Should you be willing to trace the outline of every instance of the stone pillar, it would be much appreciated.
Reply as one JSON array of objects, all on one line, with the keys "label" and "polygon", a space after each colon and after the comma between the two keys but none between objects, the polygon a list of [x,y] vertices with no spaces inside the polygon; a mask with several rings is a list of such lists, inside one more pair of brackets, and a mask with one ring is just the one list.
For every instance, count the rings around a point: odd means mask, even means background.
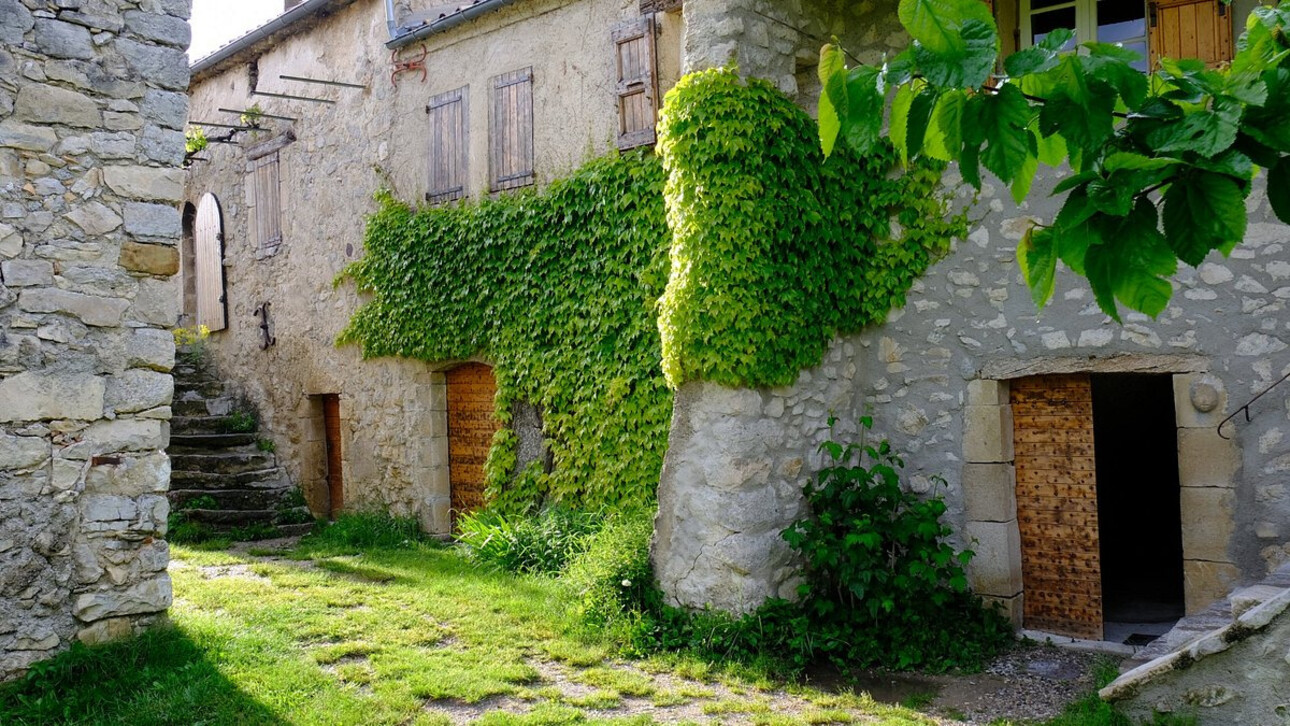
[{"label": "stone pillar", "polygon": [[99,0],[91,4],[0,0],[0,681],[67,647],[74,638],[93,643],[127,635],[154,621],[171,603],[166,530],[169,461],[164,451],[168,442],[174,346],[169,330],[178,316],[177,269],[187,84],[188,0]]},{"label": "stone pillar", "polygon": [[999,604],[1017,627],[1022,625],[1022,575],[1020,538],[1017,520],[1012,419],[1007,381],[975,380],[969,383],[963,443],[964,460],[962,478],[966,522],[965,531],[970,547],[977,553],[967,569],[973,590],[988,602]]},{"label": "stone pillar", "polygon": [[[1209,374],[1191,373],[1173,376],[1177,425],[1185,606],[1187,614],[1199,612],[1226,595],[1239,583],[1240,572],[1230,552],[1231,541],[1235,526],[1235,480],[1241,465],[1241,452],[1235,441],[1220,438],[1215,427],[1227,414],[1227,396],[1221,380]],[[1229,424],[1226,431],[1230,437],[1236,427]]]},{"label": "stone pillar", "polygon": [[683,72],[689,72],[722,67],[733,61],[737,62],[741,75],[771,80],[789,96],[797,94],[795,51],[800,35],[795,29],[803,23],[800,0],[774,2],[770,0],[686,0],[684,12],[686,26],[683,50]]}]

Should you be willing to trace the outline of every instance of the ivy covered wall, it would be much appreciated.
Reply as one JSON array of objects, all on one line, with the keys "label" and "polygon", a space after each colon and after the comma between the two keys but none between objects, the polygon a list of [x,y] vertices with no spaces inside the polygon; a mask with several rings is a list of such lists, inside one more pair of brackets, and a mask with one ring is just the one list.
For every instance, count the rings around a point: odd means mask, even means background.
[{"label": "ivy covered wall", "polygon": [[496,434],[486,469],[496,506],[515,511],[551,498],[585,506],[632,506],[652,503],[669,431],[672,388],[688,380],[708,380],[731,386],[778,385],[819,362],[829,339],[883,319],[912,283],[964,228],[964,217],[947,217],[936,168],[894,174],[895,154],[886,149],[864,159],[841,152],[822,165],[814,123],[773,86],[720,69],[691,74],[668,93],[660,122],[659,158],[641,154],[597,159],[542,191],[416,211],[384,192],[367,228],[365,256],[345,272],[371,298],[356,314],[339,341],[362,344],[364,356],[403,356],[438,363],[477,357],[494,364],[498,381],[497,415],[507,423],[512,402],[526,400],[540,407],[555,466],[548,474],[535,466],[512,480],[516,440],[508,427]]}]

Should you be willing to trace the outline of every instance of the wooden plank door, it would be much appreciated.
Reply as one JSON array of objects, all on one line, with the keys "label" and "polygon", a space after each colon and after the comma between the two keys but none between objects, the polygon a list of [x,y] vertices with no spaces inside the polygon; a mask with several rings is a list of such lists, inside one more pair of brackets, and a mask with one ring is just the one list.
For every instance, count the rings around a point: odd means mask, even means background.
[{"label": "wooden plank door", "polygon": [[1024,598],[1023,623],[1025,627],[1078,638],[1101,640],[1103,636],[1102,592],[1097,505],[1091,380],[1087,374],[1035,376],[1011,382],[1011,404],[1013,408],[1017,511],[1021,539]]},{"label": "wooden plank door", "polygon": [[197,324],[206,326],[210,331],[224,330],[226,325],[225,286],[223,262],[223,240],[222,217],[218,200],[213,194],[207,193],[201,199],[197,208],[195,232],[195,247],[197,307]]},{"label": "wooden plank door", "polygon": [[484,364],[469,363],[446,372],[449,451],[450,506],[454,523],[459,515],[478,509],[484,504],[485,483],[483,466],[494,436],[500,425],[493,413],[496,384],[492,369]]},{"label": "wooden plank door", "polygon": [[334,519],[344,508],[344,487],[339,398],[339,394],[323,394],[322,397],[327,467],[327,480],[329,499],[329,518]]}]

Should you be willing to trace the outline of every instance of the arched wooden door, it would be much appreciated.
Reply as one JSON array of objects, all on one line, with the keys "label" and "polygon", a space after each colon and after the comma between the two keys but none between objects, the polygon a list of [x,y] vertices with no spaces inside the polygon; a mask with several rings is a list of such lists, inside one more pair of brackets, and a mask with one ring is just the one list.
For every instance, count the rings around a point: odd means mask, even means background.
[{"label": "arched wooden door", "polygon": [[484,503],[484,465],[494,434],[500,426],[494,414],[494,401],[496,384],[492,369],[485,364],[469,363],[446,372],[448,422],[450,501],[454,526],[457,516],[480,508]]},{"label": "arched wooden door", "polygon": [[198,204],[195,234],[196,264],[197,323],[213,331],[226,329],[225,284],[223,262],[223,244],[224,238],[220,205],[214,194],[205,193]]}]

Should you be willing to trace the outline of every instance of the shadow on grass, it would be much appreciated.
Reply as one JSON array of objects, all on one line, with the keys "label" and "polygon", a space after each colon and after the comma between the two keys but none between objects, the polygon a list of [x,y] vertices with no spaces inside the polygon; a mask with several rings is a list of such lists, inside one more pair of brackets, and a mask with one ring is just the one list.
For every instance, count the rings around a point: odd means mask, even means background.
[{"label": "shadow on grass", "polygon": [[197,643],[178,627],[167,624],[126,641],[95,647],[76,646],[54,659],[38,664],[20,680],[0,686],[0,723],[9,726],[43,726],[55,724],[128,724],[135,726],[170,724],[252,724],[268,726],[287,723],[262,704],[251,698],[221,674],[207,654],[220,643]]}]

